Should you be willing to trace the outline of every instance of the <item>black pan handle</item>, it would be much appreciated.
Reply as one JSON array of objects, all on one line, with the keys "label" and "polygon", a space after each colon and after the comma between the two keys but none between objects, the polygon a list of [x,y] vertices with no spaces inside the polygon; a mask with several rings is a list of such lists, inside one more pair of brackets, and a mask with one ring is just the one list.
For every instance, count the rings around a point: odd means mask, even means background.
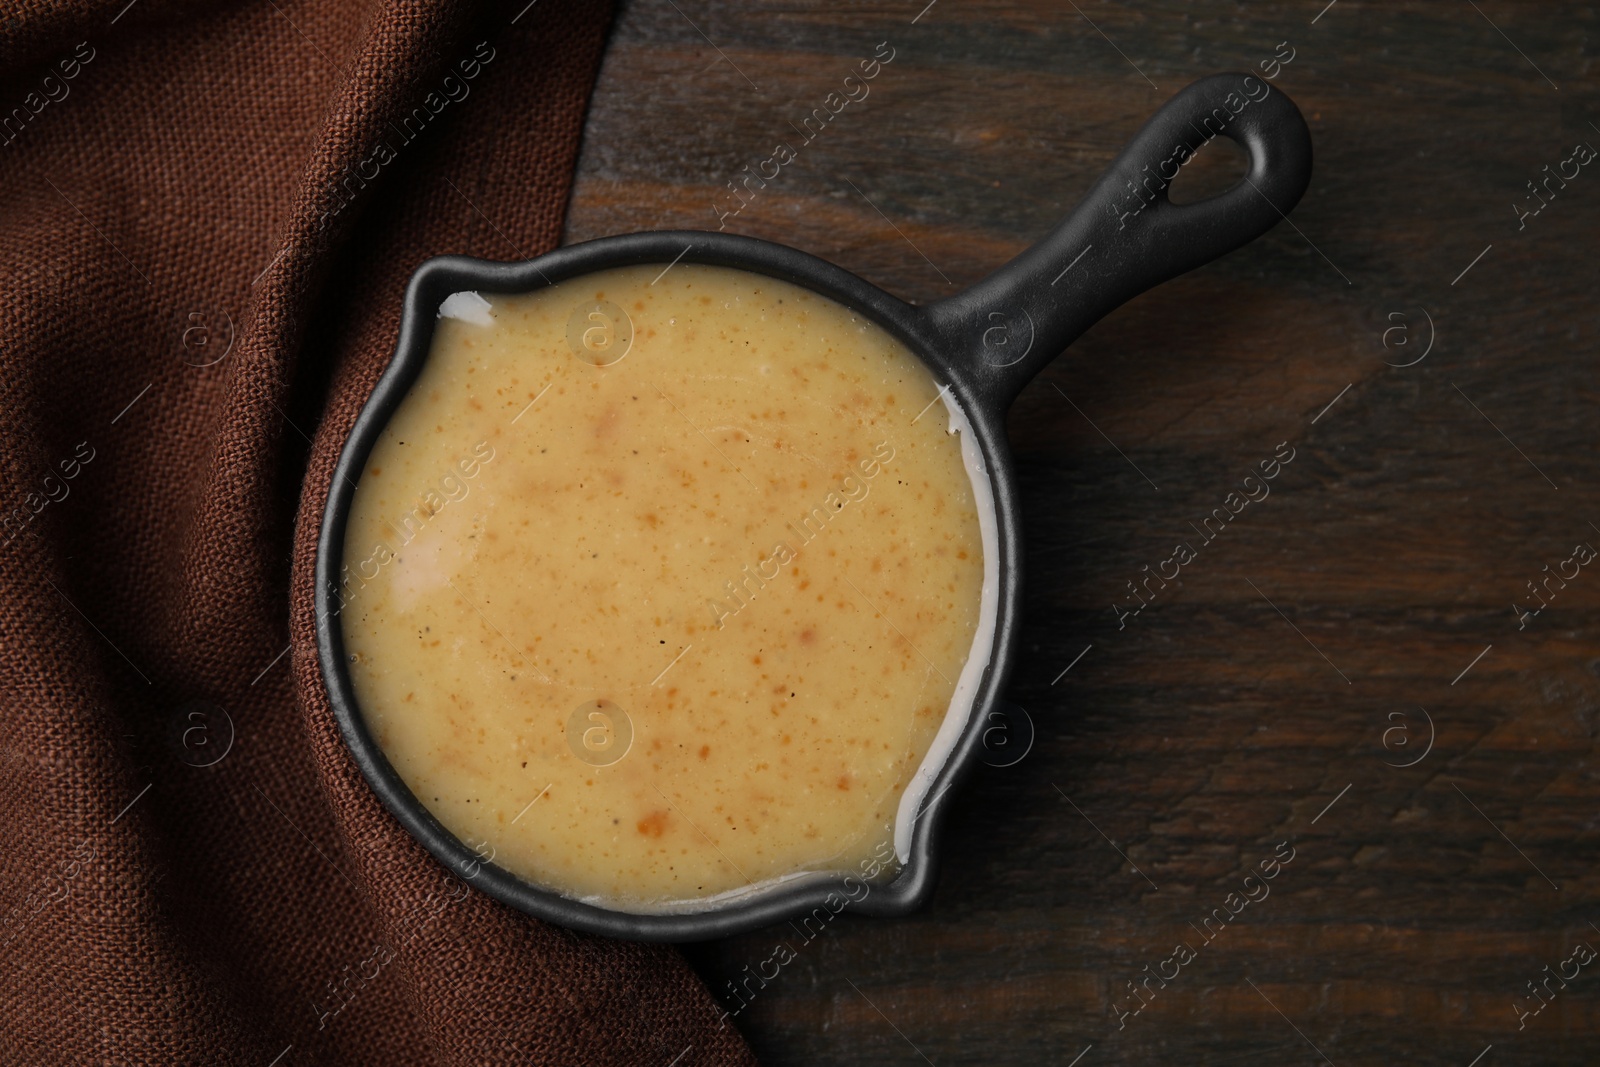
[{"label": "black pan handle", "polygon": [[[1182,89],[1145,124],[1070,216],[1049,235],[970,289],[922,310],[937,342],[969,370],[976,395],[1001,413],[1034,375],[1101,317],[1139,293],[1226,254],[1265,233],[1292,210],[1309,185],[1312,161],[1311,137],[1299,110],[1286,95],[1258,76],[1232,73],[1209,76]],[[1249,153],[1249,169],[1244,178],[1227,191],[1194,204],[1174,205],[1167,189],[1179,167],[1208,141],[1219,135],[1233,139]]]}]

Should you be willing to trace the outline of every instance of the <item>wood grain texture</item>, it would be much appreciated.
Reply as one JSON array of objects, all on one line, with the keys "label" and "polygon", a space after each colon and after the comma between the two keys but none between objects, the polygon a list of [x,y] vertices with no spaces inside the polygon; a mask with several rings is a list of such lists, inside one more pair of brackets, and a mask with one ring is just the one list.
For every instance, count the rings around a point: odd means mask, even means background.
[{"label": "wood grain texture", "polygon": [[[1599,10],[1592,5],[1408,3],[1039,3],[633,0],[622,9],[588,124],[568,240],[653,228],[715,228],[717,195],[745,164],[755,165],[881,41],[896,49],[865,101],[848,106],[727,228],[808,249],[914,301],[934,300],[980,278],[1058,222],[1147,115],[1189,80],[1220,70],[1255,69],[1287,41],[1295,56],[1274,81],[1305,111],[1318,154],[1312,187],[1287,226],[1114,312],[1022,392],[1008,420],[1026,515],[1026,627],[1010,693],[1037,725],[1037,744],[1017,766],[981,769],[954,806],[938,894],[926,912],[900,922],[841,917],[811,942],[786,925],[690,950],[708,984],[735,1008],[726,986],[787,942],[798,955],[733,1019],[768,1064],[1072,1064],[1239,1063],[1471,1064],[1578,1064],[1591,1062],[1600,1022],[1600,963],[1585,968],[1521,1029],[1512,1003],[1583,940],[1599,948],[1600,575],[1584,570],[1521,630],[1511,604],[1584,540],[1600,546],[1596,285],[1600,166],[1586,167],[1520,230],[1514,205],[1581,140],[1600,147]],[[1271,489],[1204,546],[1193,527],[1283,441],[1296,452]],[[1282,841],[1296,851],[1259,901],[1206,943],[1196,926]],[[1180,577],[1120,629],[1114,606],[1182,540],[1199,550]],[[1128,984],[1186,940],[1197,954],[1142,1012],[1117,1026]]]}]

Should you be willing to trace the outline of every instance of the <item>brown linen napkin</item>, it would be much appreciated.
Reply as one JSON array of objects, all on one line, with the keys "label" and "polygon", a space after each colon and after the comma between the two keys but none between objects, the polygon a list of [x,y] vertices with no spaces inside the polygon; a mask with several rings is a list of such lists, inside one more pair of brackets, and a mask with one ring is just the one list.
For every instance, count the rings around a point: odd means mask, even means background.
[{"label": "brown linen napkin", "polygon": [[446,251],[518,259],[555,246],[609,14],[607,3],[545,0],[487,11],[470,0],[273,0],[251,5],[200,5],[178,0],[26,0],[0,17],[0,495],[0,1043],[0,1064],[237,1064],[749,1064],[750,1054],[675,950],[573,935],[489,901],[430,859],[380,807],[340,744],[315,658],[311,554],[341,440],[392,352],[404,280],[424,257]]}]

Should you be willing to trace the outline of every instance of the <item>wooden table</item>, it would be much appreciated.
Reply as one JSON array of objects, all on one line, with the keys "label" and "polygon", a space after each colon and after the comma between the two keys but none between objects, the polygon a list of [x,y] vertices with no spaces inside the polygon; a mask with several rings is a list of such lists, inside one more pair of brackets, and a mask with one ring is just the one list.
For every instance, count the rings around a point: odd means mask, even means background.
[{"label": "wooden table", "polygon": [[[1027,520],[1026,628],[1010,694],[1037,726],[1036,744],[1016,766],[983,769],[959,798],[932,907],[903,922],[844,917],[808,945],[735,1021],[768,1065],[793,1064],[1472,1064],[1594,1063],[1600,964],[1569,963],[1543,1011],[1527,987],[1600,940],[1596,734],[1600,727],[1600,577],[1570,561],[1581,541],[1600,546],[1596,283],[1600,166],[1583,167],[1535,216],[1527,184],[1600,137],[1596,6],[1471,3],[1267,3],[787,2],[631,0],[622,10],[589,121],[569,240],[648,228],[713,227],[724,183],[762,159],[882,41],[894,52],[864,100],[851,104],[727,227],[821,254],[911,300],[930,301],[975,281],[1050,229],[1151,111],[1194,77],[1281,59],[1274,82],[1305,111],[1318,152],[1313,186],[1290,220],[1247,248],[1137,299],[1096,326],[1021,395],[1009,418]],[[785,926],[690,949],[713,991],[765,959],[795,931]],[[1202,547],[1194,527],[1282,443],[1294,453],[1271,490]],[[1135,617],[1127,586],[1187,539],[1198,557]],[[1182,941],[1194,955],[1139,1013],[1130,980],[1173,968]],[[1249,886],[1258,896],[1207,941],[1202,921]],[[1527,583],[1578,568],[1536,617]],[[1244,878],[1283,841],[1294,857],[1269,883]]]}]

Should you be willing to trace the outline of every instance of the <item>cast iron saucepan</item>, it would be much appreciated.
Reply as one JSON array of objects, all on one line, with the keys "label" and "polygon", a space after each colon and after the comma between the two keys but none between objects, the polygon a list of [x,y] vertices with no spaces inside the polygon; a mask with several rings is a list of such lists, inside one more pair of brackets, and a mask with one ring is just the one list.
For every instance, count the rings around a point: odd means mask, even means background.
[{"label": "cast iron saucepan", "polygon": [[[440,303],[459,291],[520,294],[587,273],[631,265],[690,262],[752,271],[803,286],[877,322],[921,357],[971,423],[992,486],[998,531],[999,606],[989,664],[960,739],[928,788],[929,801],[915,821],[901,871],[853,905],[858,912],[882,916],[907,914],[930,898],[935,882],[935,840],[951,791],[981,756],[981,735],[1008,679],[1017,637],[1022,584],[1019,504],[1004,427],[1005,411],[1026,383],[1099,318],[1145,290],[1221,256],[1267,232],[1296,205],[1309,183],[1312,155],[1309,132],[1297,108],[1283,93],[1255,76],[1219,73],[1184,88],[1151,118],[1068,218],[1044,239],[967,291],[924,307],[913,306],[829,263],[793,248],[726,233],[677,231],[628,234],[565,247],[526,263],[500,263],[450,255],[427,260],[410,279],[396,354],[353,428],[335,473],[319,540],[316,565],[320,660],[335,716],[358,765],[387,808],[433,855],[492,896],[535,916],[579,930],[626,938],[681,941],[719,937],[779,922],[838,900],[846,874],[775,886],[707,911],[641,915],[596,907],[529,884],[472,851],[435,819],[400,778],[367,728],[355,698],[337,618],[343,547],[355,483],[373,446],[426,361]],[[1187,205],[1172,204],[1166,190],[1182,164],[1216,135],[1237,141],[1250,155],[1246,177],[1219,195]]]}]

